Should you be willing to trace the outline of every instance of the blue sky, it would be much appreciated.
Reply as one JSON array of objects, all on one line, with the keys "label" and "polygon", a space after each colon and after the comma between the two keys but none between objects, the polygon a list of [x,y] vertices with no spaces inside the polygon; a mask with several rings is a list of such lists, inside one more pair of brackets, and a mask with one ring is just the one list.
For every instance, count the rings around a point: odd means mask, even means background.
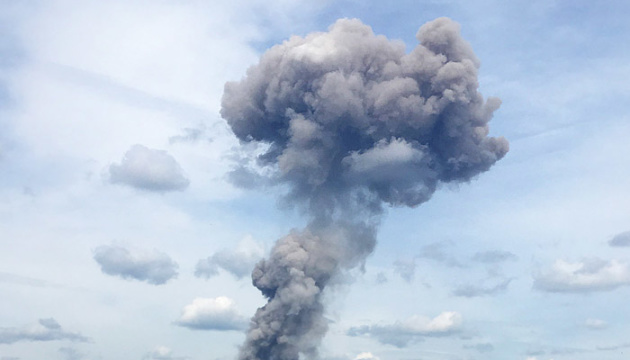
[{"label": "blue sky", "polygon": [[[400,1],[393,4],[369,1],[275,1],[241,0],[221,3],[198,1],[0,1],[0,359],[200,359],[235,360],[248,320],[264,300],[247,275],[256,261],[269,252],[275,240],[308,221],[302,214],[279,204],[280,188],[241,190],[228,181],[227,173],[257,149],[241,147],[219,114],[224,82],[240,80],[266,49],[293,36],[326,30],[338,17],[358,18],[379,34],[404,41],[409,52],[416,44],[415,35],[421,25],[442,15],[456,20],[481,61],[480,92],[504,101],[490,123],[491,134],[509,139],[511,151],[486,173],[463,185],[442,185],[431,200],[416,208],[389,208],[378,232],[378,245],[364,266],[347,274],[347,281],[330,290],[326,296],[329,331],[320,348],[322,359],[438,360],[491,359],[543,360],[624,359],[630,350],[627,303],[630,281],[630,141],[630,119],[625,105],[630,103],[630,26],[627,21],[630,3],[623,1]],[[435,337],[428,324],[442,324],[447,330]]]}]

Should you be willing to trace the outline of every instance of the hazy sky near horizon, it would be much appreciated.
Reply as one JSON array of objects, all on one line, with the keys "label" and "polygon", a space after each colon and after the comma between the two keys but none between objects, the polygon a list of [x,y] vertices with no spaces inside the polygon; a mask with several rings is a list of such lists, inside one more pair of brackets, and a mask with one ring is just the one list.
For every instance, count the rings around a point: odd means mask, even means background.
[{"label": "hazy sky near horizon", "polygon": [[251,284],[249,272],[281,236],[305,225],[306,217],[278,202],[281,189],[268,188],[243,190],[230,183],[227,174],[253,150],[242,148],[219,113],[224,82],[240,80],[266,49],[291,37],[325,30],[339,18],[358,18],[376,33],[405,42],[408,52],[416,45],[415,34],[421,25],[442,15],[457,21],[480,61],[480,92],[503,100],[490,123],[491,134],[508,138],[511,152],[488,171],[467,184],[442,186],[429,201],[416,208],[389,208],[379,230],[377,247],[364,266],[327,294],[329,331],[321,347],[322,360],[552,360],[624,360],[630,350],[630,313],[627,309],[630,285],[630,105],[630,1],[555,1],[443,0],[383,2],[363,1],[238,0],[234,1],[0,1],[0,360],[160,359],[235,360],[248,320],[265,300]]}]

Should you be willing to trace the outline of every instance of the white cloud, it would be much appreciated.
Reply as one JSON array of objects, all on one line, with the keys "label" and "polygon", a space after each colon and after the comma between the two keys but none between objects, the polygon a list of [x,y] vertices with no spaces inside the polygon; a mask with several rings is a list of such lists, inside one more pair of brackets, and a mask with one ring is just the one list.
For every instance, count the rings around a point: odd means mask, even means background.
[{"label": "white cloud", "polygon": [[205,259],[198,260],[195,271],[195,276],[205,278],[209,278],[218,274],[218,269],[221,268],[232,274],[237,278],[240,279],[250,274],[254,266],[264,255],[264,249],[261,244],[255,242],[251,236],[247,236],[238,244],[236,248],[232,250],[224,249]]},{"label": "white cloud", "polygon": [[189,357],[177,356],[173,356],[173,352],[170,348],[163,346],[158,346],[152,351],[147,353],[143,358],[143,360],[180,360],[189,359]]},{"label": "white cloud", "polygon": [[[403,139],[393,139],[389,142],[385,140],[379,141],[376,146],[362,153],[357,152],[353,152],[343,161],[350,167],[351,171],[358,173],[368,173],[372,171],[381,171],[384,169],[390,169],[397,165],[402,165],[414,162],[421,162],[425,156],[421,150],[415,148]],[[389,176],[386,174],[381,174],[381,176]]]},{"label": "white cloud", "polygon": [[576,262],[569,262],[562,260],[556,260],[552,267],[534,275],[534,288],[539,290],[548,292],[575,293],[612,290],[622,286],[630,285],[630,268],[628,263],[617,260],[611,260],[607,261],[596,258],[591,258]]},{"label": "white cloud", "polygon": [[124,184],[139,189],[160,192],[180,190],[184,190],[188,186],[190,182],[184,175],[181,167],[174,158],[165,151],[161,150],[150,149],[142,145],[136,144],[129,149],[125,154],[120,164],[113,164],[109,166],[110,182],[117,184]]},{"label": "white cloud", "polygon": [[393,324],[389,325],[382,325],[378,324],[374,325],[353,327],[348,330],[348,335],[353,336],[359,336],[363,335],[376,338],[380,343],[389,344],[399,347],[406,347],[411,341],[420,340],[424,337],[436,337],[452,335],[461,331],[462,317],[458,312],[450,311],[446,311],[433,318],[415,315],[403,321],[397,321]]},{"label": "white cloud", "polygon": [[133,279],[146,282],[155,285],[161,285],[176,277],[178,265],[166,254],[155,251],[150,253],[138,254],[131,254],[127,249],[117,246],[109,246],[106,245],[97,247],[94,251],[94,259],[100,266],[103,273],[114,276],[118,276],[124,279]]},{"label": "white cloud", "polygon": [[413,332],[428,334],[435,334],[446,333],[458,329],[462,322],[462,318],[460,314],[452,311],[444,312],[432,319],[422,316],[414,316],[402,323],[404,328],[406,328]]},{"label": "white cloud", "polygon": [[355,357],[354,360],[381,360],[376,356],[374,355],[370,352],[362,352]]},{"label": "white cloud", "polygon": [[181,317],[175,323],[178,325],[195,330],[217,330],[221,331],[236,330],[243,330],[246,326],[247,320],[238,313],[234,301],[227,297],[222,296],[215,298],[195,298],[192,303],[184,307]]}]

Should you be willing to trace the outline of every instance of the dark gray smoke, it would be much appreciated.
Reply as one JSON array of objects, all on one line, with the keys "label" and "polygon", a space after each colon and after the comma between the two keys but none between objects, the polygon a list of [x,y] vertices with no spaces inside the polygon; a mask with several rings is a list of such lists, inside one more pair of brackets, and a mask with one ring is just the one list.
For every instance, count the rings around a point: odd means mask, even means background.
[{"label": "dark gray smoke", "polygon": [[259,164],[273,170],[272,181],[289,185],[288,201],[305,209],[310,217],[309,225],[302,231],[295,230],[277,242],[268,259],[261,261],[252,272],[253,282],[269,302],[256,312],[239,356],[239,360],[297,360],[302,356],[311,359],[317,357],[317,348],[327,329],[323,313],[322,292],[335,276],[361,264],[374,248],[378,221],[384,203],[394,206],[416,206],[428,200],[441,182],[464,182],[487,170],[508,152],[508,142],[503,138],[488,137],[488,122],[500,104],[497,98],[484,99],[478,91],[477,73],[479,62],[468,43],[460,37],[458,24],[445,17],[423,25],[417,35],[420,44],[407,55],[403,44],[374,34],[370,27],[355,19],[338,20],[327,32],[292,38],[268,50],[241,81],[226,83],[221,113],[241,142],[261,142],[269,145],[267,152],[258,158]]}]

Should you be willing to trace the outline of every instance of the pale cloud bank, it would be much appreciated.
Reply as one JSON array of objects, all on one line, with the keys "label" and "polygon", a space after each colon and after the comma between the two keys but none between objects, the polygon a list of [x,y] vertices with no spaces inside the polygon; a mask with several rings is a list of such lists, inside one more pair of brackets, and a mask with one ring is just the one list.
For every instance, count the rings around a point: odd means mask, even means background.
[{"label": "pale cloud bank", "polygon": [[217,330],[221,331],[238,330],[245,330],[248,321],[238,313],[234,301],[227,297],[222,296],[215,298],[195,298],[191,304],[185,306],[180,317],[174,324],[194,330]]},{"label": "pale cloud bank", "polygon": [[458,312],[446,311],[433,318],[415,315],[405,320],[383,325],[379,324],[354,327],[350,328],[347,333],[350,336],[367,336],[372,337],[384,344],[389,344],[398,347],[406,347],[410,342],[420,340],[425,337],[439,337],[448,336],[461,332],[462,316]]},{"label": "pale cloud bank", "polygon": [[155,251],[149,253],[137,254],[133,254],[123,247],[102,245],[94,250],[94,259],[100,266],[103,273],[129,280],[131,279],[145,282],[155,285],[161,285],[178,276],[178,264],[172,260],[169,256],[163,253]]},{"label": "pale cloud bank", "polygon": [[180,191],[188,187],[190,181],[184,176],[182,168],[176,160],[164,150],[160,150],[150,149],[142,145],[137,144],[131,147],[125,154],[120,164],[113,164],[109,166],[110,183],[127,185],[137,189],[157,192]]},{"label": "pale cloud bank", "polygon": [[630,285],[630,268],[628,263],[614,259],[608,261],[596,258],[591,258],[576,262],[570,262],[559,259],[549,268],[534,275],[534,288],[541,291],[563,293],[581,293],[599,291],[606,291],[613,290],[619,287]]},{"label": "pale cloud bank", "polygon": [[74,342],[86,342],[90,340],[79,333],[65,331],[55,319],[51,318],[39,319],[38,324],[28,326],[19,328],[17,327],[12,327],[0,328],[0,344],[11,344],[22,341],[47,341],[66,340]]}]

